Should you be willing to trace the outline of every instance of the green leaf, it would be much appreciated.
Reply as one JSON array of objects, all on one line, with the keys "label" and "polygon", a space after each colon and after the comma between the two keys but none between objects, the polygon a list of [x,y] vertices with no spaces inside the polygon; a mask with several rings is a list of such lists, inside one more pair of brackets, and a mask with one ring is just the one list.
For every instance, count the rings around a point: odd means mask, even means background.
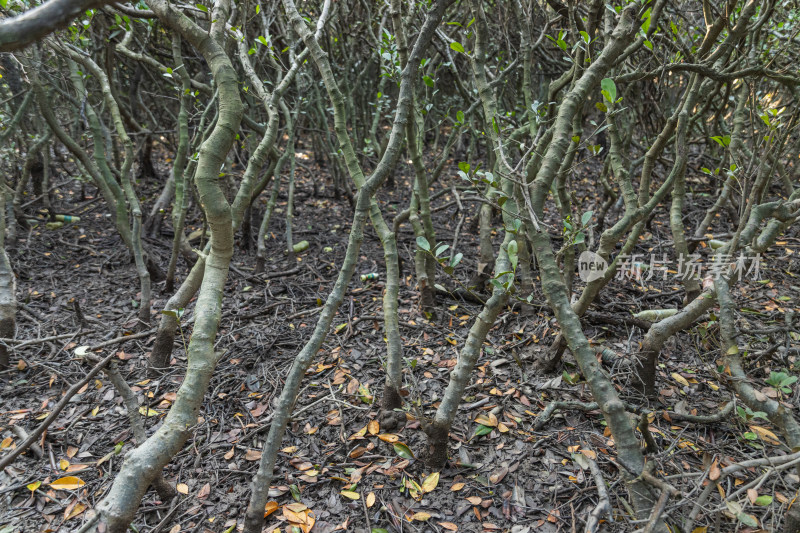
[{"label": "green leaf", "polygon": [[268,46],[268,42],[266,38],[264,36],[260,36],[256,38],[256,42],[257,41],[263,45],[266,46]]},{"label": "green leaf", "polygon": [[456,51],[461,53],[465,53],[465,50],[461,43],[455,41],[450,43],[450,48]]},{"label": "green leaf", "polygon": [[754,503],[759,506],[767,506],[771,504],[773,500],[773,497],[769,495],[761,495],[756,498],[756,499]]},{"label": "green leaf", "polygon": [[464,114],[462,111],[458,111],[456,115],[457,121],[460,123],[464,123]]},{"label": "green leaf", "polygon": [[404,459],[410,460],[414,459],[414,455],[410,449],[407,445],[401,442],[395,442],[393,445],[394,450],[397,455]]},{"label": "green leaf", "polygon": [[202,4],[198,3],[194,5],[196,6],[195,7],[200,10],[207,13],[208,12],[208,8]]},{"label": "green leaf", "polygon": [[645,12],[642,17],[643,22],[641,26],[641,29],[646,33],[648,30],[650,26],[651,22],[651,8],[648,8]]},{"label": "green leaf", "polygon": [[647,40],[646,39],[643,43],[645,47],[651,50],[653,50],[653,45],[651,41]]},{"label": "green leaf", "polygon": [[476,429],[474,435],[474,437],[483,436],[488,434],[492,432],[490,431],[494,428],[480,424],[479,424]]},{"label": "green leaf", "polygon": [[614,81],[610,78],[604,78],[601,82],[601,87],[603,94],[607,98],[610,103],[616,101],[617,90]]},{"label": "green leaf", "polygon": [[758,520],[752,515],[747,514],[742,512],[737,515],[737,519],[742,523],[748,526],[753,528],[758,527]]},{"label": "green leaf", "polygon": [[583,213],[581,217],[581,224],[582,226],[586,226],[591,219],[594,211],[590,210],[588,211]]},{"label": "green leaf", "polygon": [[260,4],[258,4],[255,9],[255,13],[258,14],[260,13]]},{"label": "green leaf", "polygon": [[470,164],[462,161],[458,163],[458,165],[459,169],[465,173],[469,173],[471,168]]},{"label": "green leaf", "polygon": [[431,247],[427,239],[423,236],[416,237],[416,241],[419,247],[424,250],[429,252],[431,249]]},{"label": "green leaf", "polygon": [[422,77],[422,79],[427,86],[433,88],[434,86],[434,80],[430,77],[426,75]]}]

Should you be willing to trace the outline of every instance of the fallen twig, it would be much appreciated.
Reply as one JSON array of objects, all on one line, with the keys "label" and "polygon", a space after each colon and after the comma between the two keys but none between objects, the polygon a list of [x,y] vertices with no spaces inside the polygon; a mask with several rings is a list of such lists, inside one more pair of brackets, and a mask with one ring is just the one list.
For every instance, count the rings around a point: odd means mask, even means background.
[{"label": "fallen twig", "polygon": [[604,516],[608,515],[609,519],[613,521],[612,508],[607,490],[605,484],[605,480],[599,467],[595,461],[587,456],[587,460],[598,491],[599,501],[586,520],[585,533],[595,533],[598,529],[600,525],[600,521]]}]

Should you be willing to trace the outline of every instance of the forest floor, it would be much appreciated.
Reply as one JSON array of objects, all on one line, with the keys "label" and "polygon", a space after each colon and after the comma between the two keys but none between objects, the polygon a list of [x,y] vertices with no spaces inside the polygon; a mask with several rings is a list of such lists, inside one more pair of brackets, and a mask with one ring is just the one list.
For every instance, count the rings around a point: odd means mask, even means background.
[{"label": "forest floor", "polygon": [[[580,531],[599,501],[597,481],[607,484],[614,516],[601,527],[609,531],[633,531],[625,487],[615,462],[615,448],[598,410],[561,410],[538,430],[534,424],[553,400],[591,402],[590,394],[569,352],[555,373],[543,376],[534,370],[534,358],[547,351],[558,330],[538,286],[529,309],[507,308],[491,332],[451,433],[450,462],[437,478],[418,459],[425,443],[417,414],[431,415],[480,305],[440,295],[438,316],[431,322],[419,313],[413,282],[414,235],[407,224],[401,229],[399,246],[403,261],[400,316],[406,362],[407,403],[413,405],[403,429],[388,434],[379,427],[378,407],[385,353],[381,317],[383,254],[375,232],[368,229],[356,274],[378,273],[377,281],[353,280],[327,341],[307,376],[279,458],[266,529],[329,531]],[[346,200],[333,201],[329,184],[314,198],[309,175],[321,181],[311,161],[299,168],[294,238],[311,242],[294,265],[287,264],[283,234],[286,197],[282,196],[270,228],[268,278],[254,276],[255,253],[237,248],[227,285],[217,349],[223,353],[191,439],[163,472],[181,493],[170,503],[148,492],[134,524],[138,532],[228,532],[243,515],[275,396],[281,389],[283,374],[311,332],[343,258],[352,212]],[[81,199],[79,183],[66,180],[53,192],[56,211],[81,216],[81,221],[50,232],[38,227],[23,235],[10,257],[18,278],[18,341],[74,333],[70,337],[16,347],[11,353],[13,367],[0,375],[0,448],[14,447],[22,440],[13,425],[31,433],[70,386],[84,377],[91,367],[74,350],[134,332],[138,283],[133,266],[99,197]],[[713,470],[750,458],[786,453],[782,436],[760,416],[736,410],[716,422],[699,424],[673,420],[669,413],[714,415],[732,398],[716,368],[719,351],[713,314],[668,345],[660,360],[657,401],[647,403],[635,393],[625,372],[609,368],[625,401],[653,410],[650,427],[657,449],[648,455],[660,477],[668,479],[685,497],[667,503],[667,518],[686,516]],[[38,444],[0,474],[0,532],[76,530],[109,487],[126,451],[135,444],[121,398],[101,373],[75,395]],[[584,324],[591,341],[629,358],[637,353],[643,332],[625,320],[637,311],[680,306],[683,291],[671,275],[664,281],[659,275],[648,281],[614,280]],[[749,276],[734,288],[742,330],[782,327],[786,312],[800,305],[800,235],[795,227],[762,262],[759,281]],[[96,355],[115,353],[118,367],[137,395],[149,433],[155,429],[175,398],[183,376],[193,314],[191,306],[182,319],[182,334],[177,337],[171,372],[157,380],[147,376],[147,358],[154,334],[109,346]],[[721,531],[776,530],[786,506],[795,496],[800,479],[792,472],[770,477],[752,494],[735,498],[756,523],[747,526],[723,515],[725,497],[758,474],[746,471],[722,483],[699,515],[696,526],[721,523]],[[787,332],[749,337],[754,360],[750,377],[761,391],[797,411],[798,386],[787,393],[766,383],[771,372],[788,371],[798,362],[769,346],[798,345],[798,338]],[[667,212],[660,210],[640,245],[640,253],[672,256]],[[469,204],[457,248],[466,258],[454,275],[465,282],[475,270],[477,239],[467,230],[478,204]],[[402,169],[395,192],[380,194],[388,220],[408,205],[410,171]],[[712,201],[702,177],[692,176],[688,227],[692,229]],[[455,205],[435,212],[436,237],[450,244],[460,215]],[[146,241],[165,265],[169,254],[169,224],[166,220],[162,238]],[[579,212],[597,208],[586,176],[580,177],[586,197],[573,199]],[[168,297],[161,283],[154,286],[153,325]],[[455,200],[447,194],[433,203],[434,208]],[[81,325],[72,302],[78,302],[86,321]],[[180,275],[185,276],[187,265],[180,259]],[[441,272],[439,283],[453,286]],[[709,257],[703,243],[697,252]]]}]

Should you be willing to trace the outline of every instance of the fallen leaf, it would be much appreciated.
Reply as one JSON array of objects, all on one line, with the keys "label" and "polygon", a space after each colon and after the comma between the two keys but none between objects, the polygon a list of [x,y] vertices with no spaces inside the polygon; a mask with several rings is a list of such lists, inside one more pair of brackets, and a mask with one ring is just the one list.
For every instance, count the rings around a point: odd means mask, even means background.
[{"label": "fallen leaf", "polygon": [[429,520],[432,516],[428,513],[424,512],[417,512],[411,517],[411,521],[425,521]]},{"label": "fallen leaf", "polygon": [[678,373],[677,372],[673,372],[672,374],[671,372],[671,377],[677,382],[683,386],[687,387],[689,386],[689,382],[682,376]]},{"label": "fallen leaf", "polygon": [[440,472],[434,472],[425,478],[421,486],[424,493],[432,492],[437,487],[439,480],[440,476]]},{"label": "fallen leaf", "polygon": [[210,487],[210,483],[206,483],[201,489],[198,493],[197,498],[200,499],[204,499],[208,497],[210,493],[211,488]]},{"label": "fallen leaf", "polygon": [[352,500],[356,500],[360,499],[360,494],[356,492],[352,491],[342,490],[344,491],[340,491],[340,494],[345,497]]},{"label": "fallen leaf", "polygon": [[482,499],[478,496],[471,496],[466,498],[471,504],[476,506],[481,504]]},{"label": "fallen leaf", "polygon": [[466,483],[460,482],[456,482],[458,483],[454,483],[450,488],[450,491],[454,491],[453,492],[462,490],[464,488],[465,484]]},{"label": "fallen leaf", "polygon": [[177,492],[184,495],[188,495],[189,491],[189,488],[187,484],[183,483],[177,483],[176,488]]},{"label": "fallen leaf", "polygon": [[440,526],[444,529],[451,531],[457,531],[459,527],[455,524],[451,522],[438,522],[439,527]]},{"label": "fallen leaf", "polygon": [[380,424],[377,420],[373,420],[368,423],[367,428],[370,435],[374,435],[378,434],[380,428]]},{"label": "fallen leaf", "polygon": [[245,460],[250,461],[259,461],[261,457],[261,452],[260,450],[248,449],[246,453],[245,454]]},{"label": "fallen leaf", "polygon": [[264,518],[275,512],[279,508],[279,504],[275,501],[270,501],[266,503],[265,507],[265,511]]},{"label": "fallen leaf", "polygon": [[371,508],[374,504],[376,500],[376,496],[375,496],[374,492],[371,492],[367,495],[366,500],[366,504],[367,508]]},{"label": "fallen leaf", "polygon": [[85,482],[79,478],[74,476],[67,476],[58,479],[50,483],[51,487],[58,490],[74,490],[79,488],[86,484]]},{"label": "fallen leaf", "polygon": [[777,435],[763,427],[759,426],[751,425],[750,429],[757,433],[763,440],[770,444],[776,445],[780,445]]},{"label": "fallen leaf", "polygon": [[68,521],[73,518],[77,517],[85,511],[87,507],[86,505],[81,503],[76,503],[72,509],[68,509],[69,513],[65,513],[64,521]]}]

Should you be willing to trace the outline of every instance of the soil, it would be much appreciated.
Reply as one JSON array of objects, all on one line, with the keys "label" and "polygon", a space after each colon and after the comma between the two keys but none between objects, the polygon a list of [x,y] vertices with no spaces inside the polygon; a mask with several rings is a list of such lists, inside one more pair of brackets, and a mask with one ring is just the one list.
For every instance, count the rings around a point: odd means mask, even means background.
[{"label": "soil", "polygon": [[[539,431],[533,430],[537,418],[552,400],[593,401],[568,351],[554,374],[536,375],[534,359],[546,353],[559,330],[537,286],[529,306],[508,308],[491,331],[451,433],[450,459],[437,481],[420,459],[426,444],[419,416],[431,416],[480,305],[440,292],[435,323],[421,314],[413,279],[414,236],[407,224],[401,229],[399,247],[403,259],[400,312],[406,367],[406,426],[385,434],[378,422],[385,353],[382,328],[383,253],[373,229],[367,231],[356,274],[378,273],[378,280],[353,280],[326,342],[307,377],[280,455],[265,532],[298,524],[297,516],[313,516],[315,532],[362,531],[579,531],[599,500],[588,459],[597,462],[611,497],[613,520],[602,523],[602,531],[632,531],[625,487],[615,462],[615,449],[599,411],[560,411]],[[287,368],[311,332],[343,258],[352,212],[346,200],[337,201],[319,169],[300,165],[293,239],[311,243],[294,264],[287,263],[284,240],[285,195],[269,227],[267,277],[254,277],[254,247],[243,253],[240,238],[227,284],[217,350],[223,353],[191,439],[163,472],[180,493],[173,502],[161,501],[152,489],[144,499],[134,524],[138,532],[230,531],[243,516],[269,416]],[[31,433],[70,386],[83,378],[92,366],[75,355],[75,349],[135,332],[138,282],[134,266],[94,188],[66,180],[53,191],[53,209],[82,219],[51,232],[39,226],[21,235],[11,258],[18,280],[17,341],[73,333],[71,337],[12,349],[12,368],[0,375],[0,438],[5,449],[22,442],[12,425]],[[109,487],[127,451],[135,445],[122,400],[102,373],[76,394],[39,443],[40,458],[30,449],[0,474],[0,531],[76,531]],[[659,449],[647,459],[687,498],[669,502],[666,516],[684,516],[691,509],[703,472],[713,466],[785,452],[781,436],[766,420],[732,415],[712,425],[670,421],[668,412],[715,414],[731,397],[717,371],[718,337],[713,314],[689,332],[678,335],[661,356],[657,400],[647,403],[629,384],[630,375],[608,366],[624,399],[655,411],[650,428]],[[760,281],[747,278],[734,288],[742,330],[781,327],[788,310],[800,311],[800,235],[795,227],[763,261]],[[171,372],[155,380],[147,376],[147,359],[155,334],[106,347],[95,355],[116,351],[118,367],[138,397],[149,433],[156,429],[182,381],[194,312],[187,308],[175,346]],[[680,307],[683,292],[671,275],[664,282],[659,275],[648,281],[616,280],[605,289],[595,309],[622,319],[644,309]],[[798,346],[796,332],[751,336],[751,375],[759,390],[797,409],[797,387],[787,394],[765,384],[771,372],[792,367],[797,359],[769,346]],[[759,492],[775,496],[772,505],[747,507],[765,530],[777,530],[785,503],[793,498],[799,481],[795,472],[768,479]],[[586,319],[585,328],[592,342],[628,358],[636,355],[643,332],[630,324],[611,325]],[[661,208],[636,252],[672,256],[667,213]],[[466,204],[467,216],[457,247],[465,259],[454,275],[464,283],[476,272],[477,240],[466,232],[479,204]],[[409,203],[411,169],[399,168],[397,189],[380,193],[383,211],[389,221]],[[692,229],[713,201],[711,185],[698,175],[689,177],[691,210],[685,223]],[[435,230],[442,242],[450,243],[460,214],[456,205],[435,212]],[[599,209],[587,176],[580,176],[576,212]],[[160,238],[145,241],[164,266],[168,259],[171,231],[167,218]],[[708,525],[719,519],[719,499],[711,500],[695,525]],[[153,326],[168,297],[162,283],[154,285]],[[57,490],[49,483],[69,475],[86,484],[72,490]],[[720,489],[729,492],[757,474],[750,471]],[[141,184],[151,202],[158,194],[156,181]],[[441,270],[436,281],[448,288],[456,287]],[[737,523],[723,516],[722,531],[733,531]],[[320,195],[313,197],[311,179],[318,181]],[[181,257],[178,272],[185,277],[188,266]],[[262,198],[252,212],[259,217],[265,203]],[[446,194],[433,207],[455,200]],[[202,227],[196,218],[186,233]],[[704,242],[697,252],[708,258]],[[81,324],[74,301],[85,316]]]}]

